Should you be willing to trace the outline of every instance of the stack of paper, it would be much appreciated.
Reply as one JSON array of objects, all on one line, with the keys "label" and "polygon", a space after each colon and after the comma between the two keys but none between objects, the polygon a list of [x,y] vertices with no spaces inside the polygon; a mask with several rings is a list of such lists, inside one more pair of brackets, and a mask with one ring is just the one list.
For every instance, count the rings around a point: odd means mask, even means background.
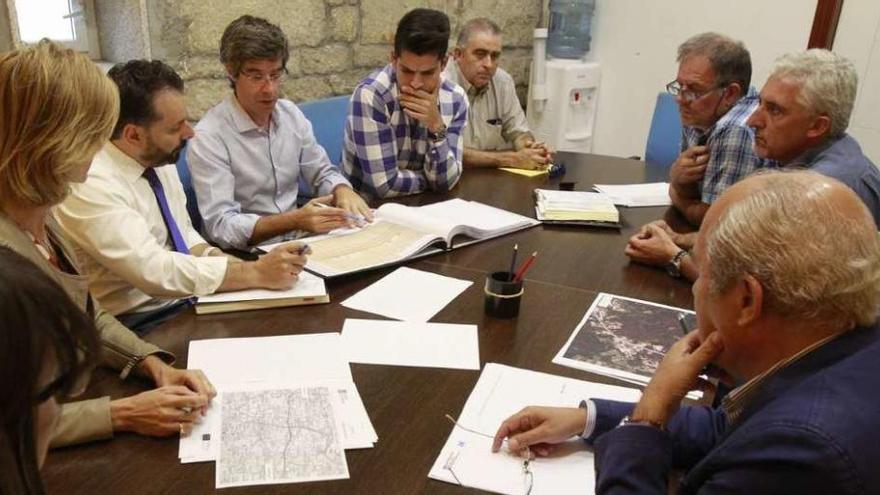
[{"label": "stack of paper", "polygon": [[685,315],[685,325],[691,329],[696,328],[695,312],[683,309],[600,292],[566,343],[553,359],[554,363],[603,375],[642,385],[647,384],[668,349],[684,335],[678,315]]},{"label": "stack of paper", "polygon": [[323,279],[305,271],[299,274],[298,282],[289,290],[281,290],[252,289],[214,294],[199,297],[195,306],[196,314],[203,314],[271,308],[326,303],[330,301]]},{"label": "stack of paper", "polygon": [[529,405],[577,407],[582,399],[599,398],[636,402],[641,394],[638,390],[593,383],[490,363],[486,365],[448,438],[429,474],[429,478],[492,492],[513,495],[530,494],[592,493],[596,487],[592,453],[580,439],[574,439],[558,447],[555,455],[547,458],[538,458],[530,462],[531,480],[523,471],[523,460],[505,450],[492,454],[491,447],[494,435],[504,420]]},{"label": "stack of paper", "polygon": [[345,307],[376,314],[400,320],[425,322],[429,320],[472,284],[472,281],[457,279],[406,267],[401,267],[341,303]]},{"label": "stack of paper", "polygon": [[[275,473],[269,467],[263,471],[265,478],[261,481],[258,475],[239,476],[243,470],[252,469],[245,466],[247,459],[263,453],[269,459],[280,441],[277,437],[264,436],[259,450],[255,445],[245,456],[232,453],[224,459],[220,440],[222,431],[231,427],[241,436],[249,432],[255,435],[264,430],[251,428],[263,414],[284,410],[284,403],[290,407],[284,421],[299,420],[299,427],[307,428],[305,421],[320,421],[321,438],[312,437],[314,450],[322,446],[331,452],[337,438],[344,449],[371,448],[378,438],[352,378],[348,361],[345,357],[339,332],[271,337],[216,339],[189,342],[188,369],[202,369],[219,392],[206,415],[190,434],[180,440],[179,456],[182,463],[218,460],[218,484],[228,485],[307,480],[312,476],[316,479],[329,479],[320,476],[341,476],[337,463],[333,470],[298,473],[293,477]],[[240,394],[232,397],[249,397],[253,404],[252,408],[232,407],[229,417],[224,413],[227,394]],[[258,441],[253,438],[238,436],[230,445],[247,445]],[[291,430],[291,424],[274,429],[266,429],[265,433]],[[249,424],[237,424],[237,419],[249,415],[252,419]],[[220,473],[240,473],[220,480]],[[321,416],[314,416],[310,411],[325,410]]]},{"label": "stack of paper", "polygon": [[668,192],[669,184],[665,182],[653,183],[622,185],[594,185],[594,189],[609,196],[616,205],[631,207],[666,206],[671,205],[671,200]]},{"label": "stack of paper", "polygon": [[406,322],[375,320],[347,319],[343,325],[342,340],[346,355],[350,362],[357,363],[466,369],[478,370],[480,365],[477,325],[471,325]]},{"label": "stack of paper", "polygon": [[537,219],[547,223],[579,224],[590,225],[619,227],[619,212],[610,198],[602,193],[578,191],[566,191],[535,189]]}]

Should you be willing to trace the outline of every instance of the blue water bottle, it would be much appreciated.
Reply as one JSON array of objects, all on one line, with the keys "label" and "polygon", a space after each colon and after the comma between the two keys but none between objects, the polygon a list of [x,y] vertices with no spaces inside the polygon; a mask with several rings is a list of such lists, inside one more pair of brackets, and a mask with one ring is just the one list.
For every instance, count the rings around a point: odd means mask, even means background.
[{"label": "blue water bottle", "polygon": [[568,59],[580,59],[588,52],[591,38],[591,22],[595,7],[595,0],[550,0],[550,14],[547,45],[547,53],[550,57]]}]

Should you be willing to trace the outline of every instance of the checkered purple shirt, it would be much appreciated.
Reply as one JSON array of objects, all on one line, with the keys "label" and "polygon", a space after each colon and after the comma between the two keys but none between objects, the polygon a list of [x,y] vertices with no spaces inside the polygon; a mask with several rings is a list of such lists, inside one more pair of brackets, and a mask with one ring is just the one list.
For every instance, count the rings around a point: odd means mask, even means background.
[{"label": "checkered purple shirt", "polygon": [[467,98],[463,89],[451,82],[442,79],[438,100],[441,116],[447,128],[447,138],[436,143],[427,136],[427,127],[404,113],[399,103],[399,92],[393,67],[389,65],[362,80],[355,89],[351,99],[345,129],[345,138],[342,163],[343,169],[355,189],[369,196],[381,198],[419,193],[425,190],[446,191],[454,187],[461,176],[463,148],[461,133],[467,118]]}]

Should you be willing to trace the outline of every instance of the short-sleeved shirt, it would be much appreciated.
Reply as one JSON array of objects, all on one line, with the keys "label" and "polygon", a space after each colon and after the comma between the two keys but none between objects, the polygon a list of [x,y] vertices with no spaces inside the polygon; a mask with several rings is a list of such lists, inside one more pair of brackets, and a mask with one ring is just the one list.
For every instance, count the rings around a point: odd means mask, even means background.
[{"label": "short-sleeved shirt", "polygon": [[762,168],[775,168],[779,166],[776,161],[758,157],[754,151],[754,131],[745,123],[760,103],[758,93],[754,87],[749,87],[748,92],[724,115],[712,126],[704,131],[690,126],[682,126],[681,152],[695,145],[706,145],[709,149],[709,159],[701,185],[701,202],[711,204],[728,188],[755,170]]},{"label": "short-sleeved shirt", "polygon": [[447,191],[454,187],[461,176],[463,149],[461,134],[467,120],[467,98],[462,88],[448,80],[441,80],[438,96],[438,104],[441,117],[447,129],[445,139],[434,140],[429,137],[427,127],[405,113],[399,102],[399,90],[393,65],[389,65],[368,76],[357,85],[352,96],[346,121],[342,165],[355,190],[367,195],[380,198],[419,193],[425,190]]},{"label": "short-sleeved shirt", "polygon": [[488,84],[479,89],[468,82],[461,72],[458,63],[453,60],[448,63],[443,75],[463,88],[467,94],[469,106],[468,110],[467,125],[463,132],[465,147],[486,151],[507,150],[513,148],[513,142],[519,134],[529,132],[527,121],[516,92],[515,82],[507,72],[499,67]]},{"label": "short-sleeved shirt", "polygon": [[816,148],[807,151],[787,165],[787,167],[804,167],[838,180],[852,189],[863,201],[874,217],[875,223],[880,231],[880,171],[863,152],[859,144],[849,134],[845,134],[841,137],[830,141]]},{"label": "short-sleeved shirt", "polygon": [[[200,212],[204,220],[204,233],[208,239],[224,248],[246,249],[259,217],[287,212],[296,209],[300,176],[312,189],[312,194],[329,195],[337,185],[349,183],[338,169],[332,165],[324,149],[316,141],[309,121],[293,102],[285,99],[278,100],[272,112],[268,129],[256,125],[232,94],[227,99],[210,109],[197,124],[195,135],[189,142],[187,157]],[[292,237],[282,236],[268,242],[275,242]]]}]

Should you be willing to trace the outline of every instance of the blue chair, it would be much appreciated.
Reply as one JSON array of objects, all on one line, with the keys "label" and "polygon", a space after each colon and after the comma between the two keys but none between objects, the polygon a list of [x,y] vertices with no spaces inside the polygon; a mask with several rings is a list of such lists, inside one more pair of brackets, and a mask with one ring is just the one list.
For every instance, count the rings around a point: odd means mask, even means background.
[{"label": "blue chair", "polygon": [[680,153],[680,143],[682,128],[679,110],[675,97],[665,92],[660,92],[657,98],[649,133],[646,146],[645,160],[648,165],[668,169],[677,158]]},{"label": "blue chair", "polygon": [[317,141],[326,151],[330,160],[334,165],[339,166],[341,162],[344,134],[344,128],[350,95],[344,95],[297,104],[299,108],[312,124],[313,132]]},{"label": "blue chair", "polygon": [[188,167],[187,160],[187,144],[183,149],[176,164],[177,171],[186,196],[186,206],[193,226],[197,231],[201,232],[203,222],[199,210],[195,191],[192,182],[191,174]]},{"label": "blue chair", "polygon": [[[316,140],[325,150],[331,163],[340,168],[344,137],[344,129],[350,95],[344,95],[301,103],[297,106],[311,123]],[[299,192],[298,203],[303,204],[315,194],[300,176],[299,183]]]}]

